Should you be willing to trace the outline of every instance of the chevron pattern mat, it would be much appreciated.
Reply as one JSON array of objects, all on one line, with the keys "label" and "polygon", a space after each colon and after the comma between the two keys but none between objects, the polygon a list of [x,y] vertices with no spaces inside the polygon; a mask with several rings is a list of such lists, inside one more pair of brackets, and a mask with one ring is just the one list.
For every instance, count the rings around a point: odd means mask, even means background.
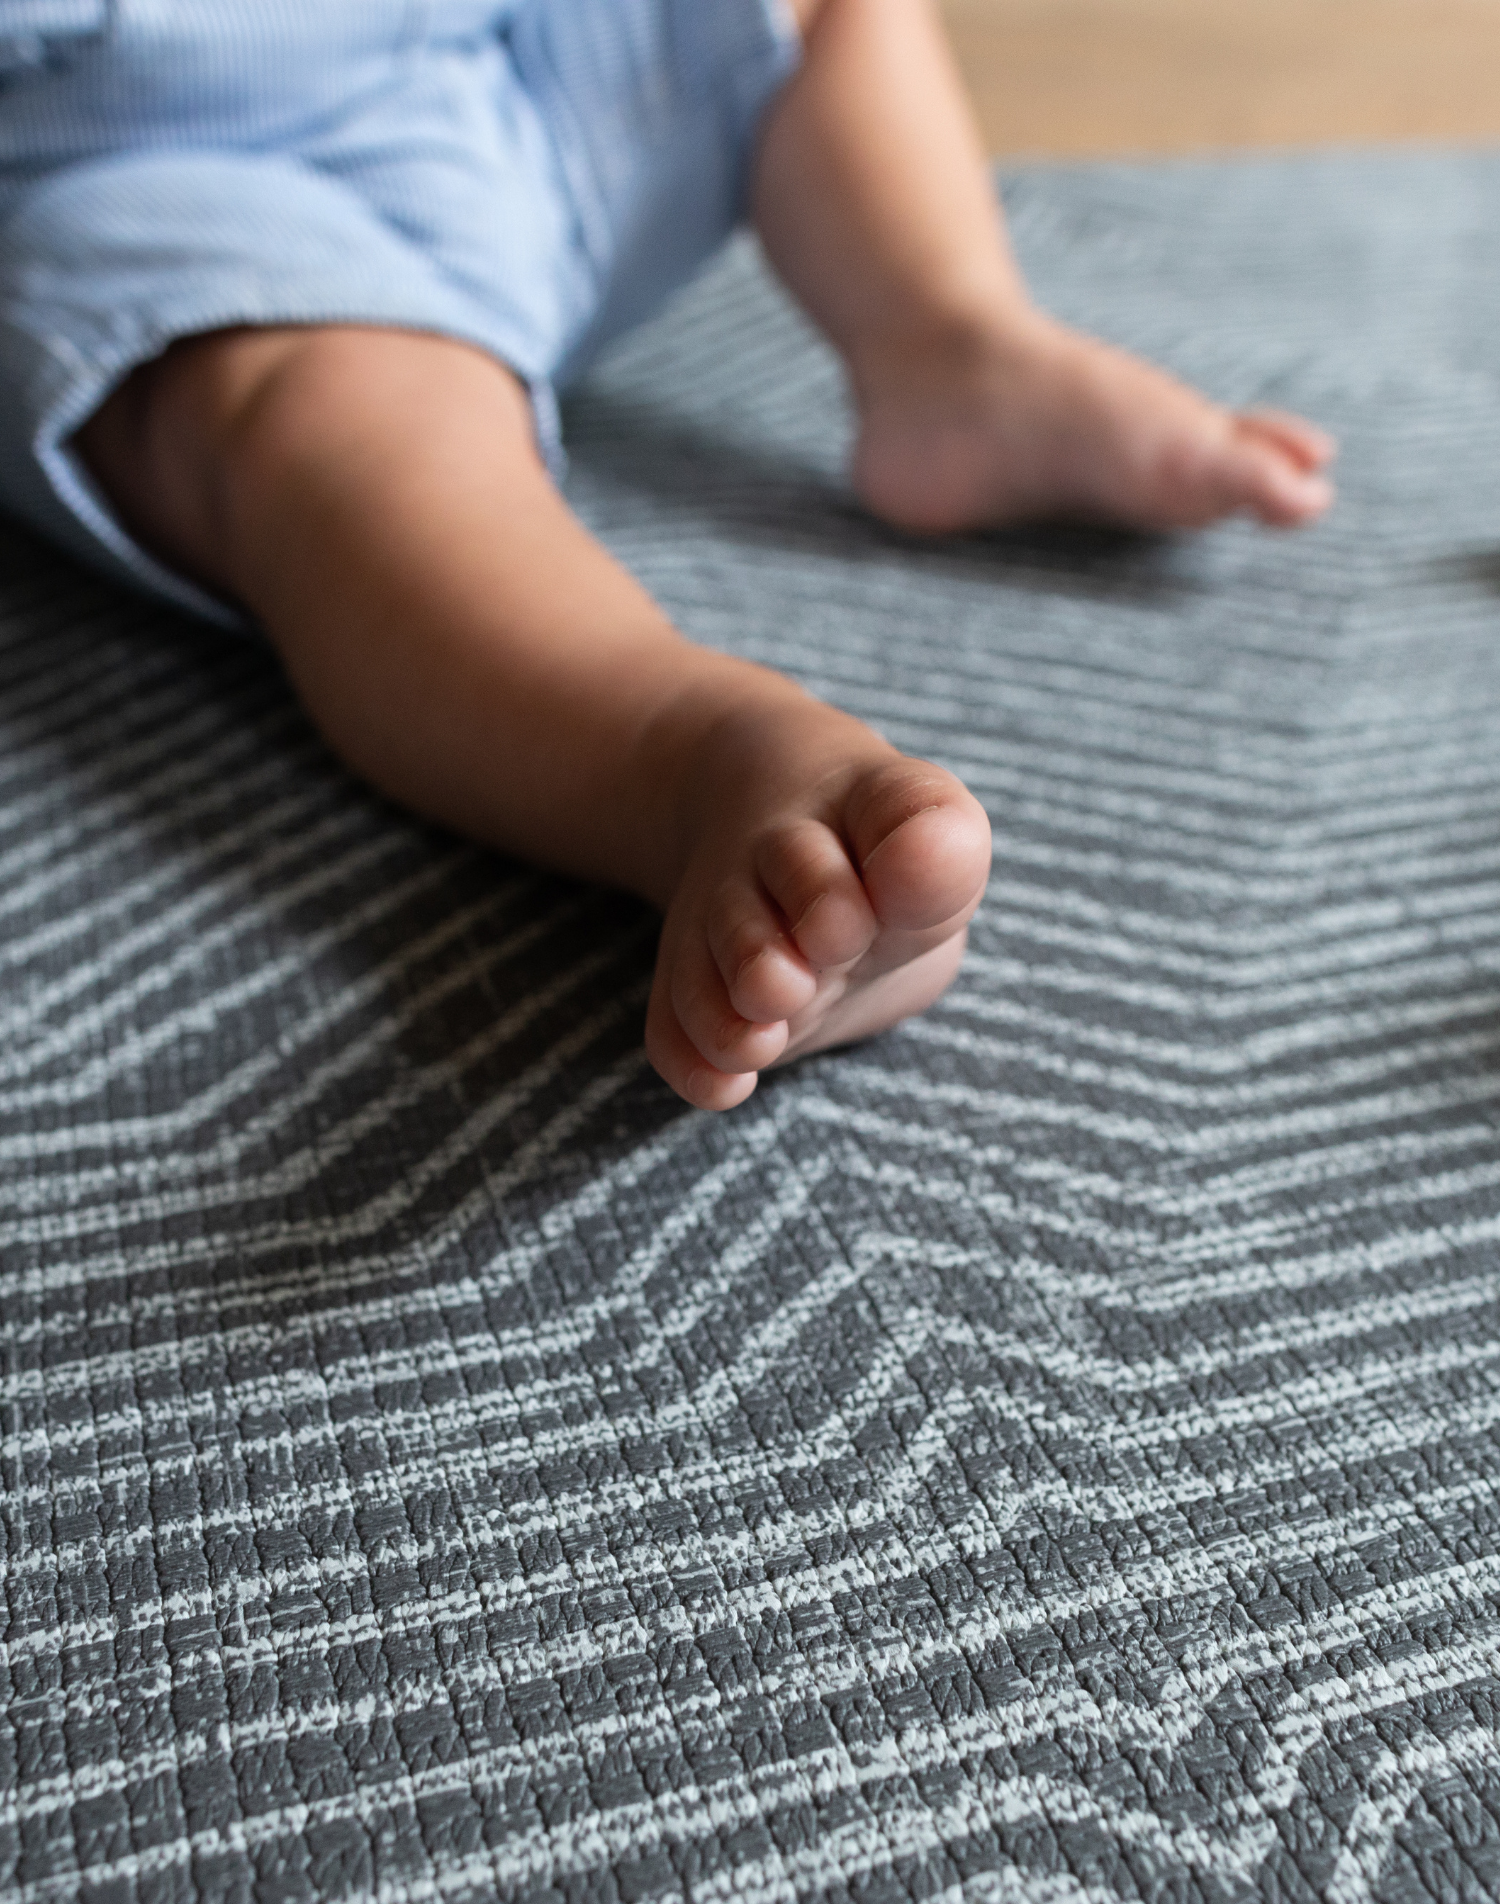
[{"label": "chevron pattern mat", "polygon": [[305,1899],[1065,1904],[1493,1899],[1500,1875],[1500,157],[1439,155],[1032,172],[1005,181],[1023,261],[1049,304],[1235,399],[1296,404],[1341,434],[1343,501],[1324,527],[1289,540],[1241,524],[1182,541],[1050,531],[921,546],[872,526],[839,483],[847,423],[833,365],[743,247],[604,366],[570,411],[576,504],[697,637],[769,660],[969,778],[995,819],[995,875],[959,985],[923,1022],[772,1078],[745,1109],[717,1122],[671,1100],[638,1049],[654,924],[635,903],[540,876],[414,824],[350,783],[322,752],[263,653],[111,593],[10,531],[0,546],[0,1533],[0,1896],[104,1904]]}]

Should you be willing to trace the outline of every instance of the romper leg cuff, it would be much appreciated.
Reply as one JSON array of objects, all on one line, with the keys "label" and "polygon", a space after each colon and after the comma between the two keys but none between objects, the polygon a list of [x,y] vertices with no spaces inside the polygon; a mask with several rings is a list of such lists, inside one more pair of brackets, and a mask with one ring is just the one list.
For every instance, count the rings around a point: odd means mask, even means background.
[{"label": "romper leg cuff", "polygon": [[486,309],[370,210],[352,189],[286,156],[160,151],[129,154],[55,173],[28,192],[0,232],[0,501],[91,565],[221,625],[244,626],[242,614],[160,563],[125,531],[69,443],[74,432],[131,372],[182,338],[236,325],[365,324],[433,333],[475,344],[513,368],[530,387],[539,444],[555,471],[561,469],[560,438],[544,340],[530,336],[504,312]]}]

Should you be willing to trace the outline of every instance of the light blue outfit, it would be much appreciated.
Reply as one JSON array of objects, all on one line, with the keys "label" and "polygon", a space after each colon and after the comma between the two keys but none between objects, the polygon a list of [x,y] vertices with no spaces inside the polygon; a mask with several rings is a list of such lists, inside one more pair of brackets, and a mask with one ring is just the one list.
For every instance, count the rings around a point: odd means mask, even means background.
[{"label": "light blue outfit", "polygon": [[751,143],[764,109],[797,62],[798,40],[785,0],[0,0],[0,503],[93,564],[219,621],[235,619],[219,604],[154,560],[125,533],[68,447],[68,437],[130,371],[180,337],[237,323],[356,322],[439,333],[482,346],[528,381],[542,450],[560,463],[556,394],[604,342],[646,314],[713,251],[742,213]]}]

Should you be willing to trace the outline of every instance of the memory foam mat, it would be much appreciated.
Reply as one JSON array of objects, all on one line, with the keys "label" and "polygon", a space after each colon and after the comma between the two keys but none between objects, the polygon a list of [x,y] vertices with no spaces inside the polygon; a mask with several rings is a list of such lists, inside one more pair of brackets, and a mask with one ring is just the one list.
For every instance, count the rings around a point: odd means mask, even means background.
[{"label": "memory foam mat", "polygon": [[0,1895],[31,1900],[851,1900],[1464,1900],[1500,1891],[1496,1709],[1500,1440],[1500,158],[1431,155],[1029,172],[1004,181],[1022,260],[1049,305],[1234,399],[1299,406],[1340,434],[1342,501],[1324,527],[1287,539],[1241,523],[1183,540],[1040,531],[922,546],[868,521],[840,480],[848,427],[836,368],[743,246],[602,368],[569,414],[575,504],[696,637],[773,663],[967,778],[994,816],[995,872],[958,985],[922,1022],[776,1076],[728,1118],[690,1113],[652,1077],[639,1050],[655,923],[636,903],[529,872],[396,814],[332,765],[263,652],[112,593],[7,531],[0,596],[0,1574]]}]

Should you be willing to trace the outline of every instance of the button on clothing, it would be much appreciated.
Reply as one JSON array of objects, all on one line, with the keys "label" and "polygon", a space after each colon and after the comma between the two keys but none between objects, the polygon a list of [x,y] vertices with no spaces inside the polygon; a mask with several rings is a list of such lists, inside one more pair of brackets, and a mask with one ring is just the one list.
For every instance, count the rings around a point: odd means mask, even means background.
[{"label": "button on clothing", "polygon": [[129,372],[183,336],[239,324],[360,323],[427,331],[475,343],[515,370],[531,390],[540,445],[556,467],[560,457],[555,395],[607,340],[646,314],[709,255],[742,215],[753,137],[767,105],[796,63],[799,43],[785,0],[0,0],[0,503],[94,564],[220,621],[229,612],[140,549],[118,523],[69,446],[70,435]]}]

